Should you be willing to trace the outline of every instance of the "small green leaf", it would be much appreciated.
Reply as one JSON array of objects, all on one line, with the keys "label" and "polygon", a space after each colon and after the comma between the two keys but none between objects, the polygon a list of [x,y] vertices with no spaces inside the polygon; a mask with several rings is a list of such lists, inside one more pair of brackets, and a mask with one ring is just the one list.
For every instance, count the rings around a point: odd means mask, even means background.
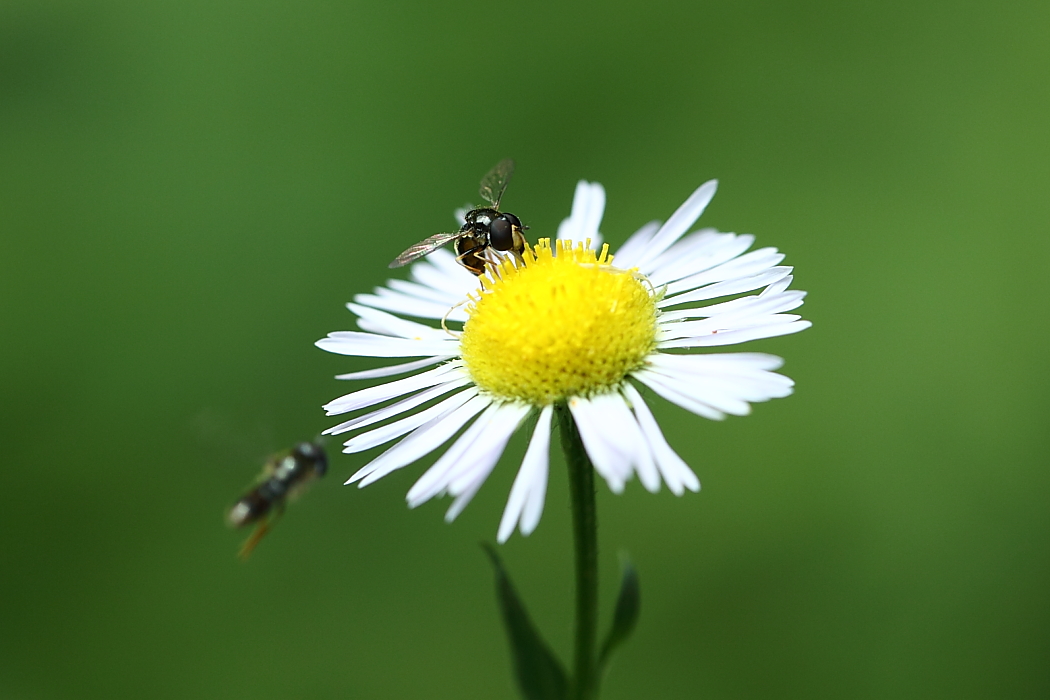
[{"label": "small green leaf", "polygon": [[638,576],[636,571],[628,559],[623,560],[623,572],[620,591],[616,604],[612,626],[603,644],[599,657],[599,669],[603,669],[612,651],[625,641],[631,634],[636,626],[640,611],[640,589]]},{"label": "small green leaf", "polygon": [[566,700],[568,683],[566,674],[562,666],[544,642],[529,617],[494,549],[486,544],[482,544],[491,559],[496,573],[496,592],[513,657],[515,674],[520,691],[526,700]]}]

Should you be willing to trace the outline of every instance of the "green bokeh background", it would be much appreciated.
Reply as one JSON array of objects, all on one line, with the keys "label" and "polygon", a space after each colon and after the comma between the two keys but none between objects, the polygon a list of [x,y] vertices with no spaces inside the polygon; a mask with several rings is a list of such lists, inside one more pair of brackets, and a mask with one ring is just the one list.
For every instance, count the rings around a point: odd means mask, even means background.
[{"label": "green bokeh background", "polygon": [[[609,196],[603,230],[614,246],[647,220],[667,217],[701,181],[718,176],[722,186],[702,223],[747,233],[788,253],[813,329],[748,347],[785,356],[797,394],[718,424],[660,402],[654,408],[671,442],[697,471],[705,490],[680,499],[631,484],[622,497],[599,491],[604,619],[609,619],[619,550],[628,550],[643,576],[644,610],[636,636],[616,655],[603,698],[1044,698],[1050,695],[1050,432],[1046,266],[1050,255],[1050,7],[1047,3],[660,2],[595,4],[215,2],[0,3],[0,434],[6,458],[0,481],[0,698],[516,698],[481,541],[491,541],[524,445],[522,438],[456,524],[443,524],[444,501],[407,511],[403,495],[426,466],[419,463],[363,491],[340,486],[363,457],[335,455],[331,474],[291,511],[246,565],[233,557],[243,536],[223,528],[223,512],[269,453],[330,426],[319,406],[349,389],[331,376],[372,365],[312,348],[327,331],[353,328],[343,303],[389,278],[385,263],[409,243],[450,225],[452,209],[475,197],[477,179],[502,156],[519,162],[505,204],[543,236],[555,232],[580,177],[603,182]],[[571,647],[571,561],[565,476],[558,457],[540,529],[500,550],[537,622],[563,657]]]}]

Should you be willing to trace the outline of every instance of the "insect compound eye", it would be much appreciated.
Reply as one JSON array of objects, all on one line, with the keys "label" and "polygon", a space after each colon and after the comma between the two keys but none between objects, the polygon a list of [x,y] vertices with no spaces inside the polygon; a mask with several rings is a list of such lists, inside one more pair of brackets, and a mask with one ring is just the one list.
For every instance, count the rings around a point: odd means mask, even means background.
[{"label": "insect compound eye", "polygon": [[491,246],[497,250],[502,251],[510,250],[513,246],[513,226],[508,215],[502,214],[491,223],[490,228],[489,242]]},{"label": "insect compound eye", "polygon": [[524,229],[520,220],[516,215],[509,213],[504,213],[502,216],[508,220],[513,226],[520,229]]}]

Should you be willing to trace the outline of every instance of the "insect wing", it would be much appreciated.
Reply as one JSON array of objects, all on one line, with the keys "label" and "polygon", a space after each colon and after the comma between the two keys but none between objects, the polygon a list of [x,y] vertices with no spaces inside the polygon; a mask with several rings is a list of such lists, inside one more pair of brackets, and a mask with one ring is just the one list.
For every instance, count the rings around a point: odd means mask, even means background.
[{"label": "insect wing", "polygon": [[514,161],[510,159],[503,159],[495,166],[482,179],[479,192],[480,196],[494,208],[498,208],[501,198],[514,171]]},{"label": "insect wing", "polygon": [[393,268],[404,266],[426,255],[453,240],[464,234],[461,232],[451,232],[449,233],[441,233],[433,235],[420,242],[413,245],[397,256],[394,261],[390,263],[388,267]]}]

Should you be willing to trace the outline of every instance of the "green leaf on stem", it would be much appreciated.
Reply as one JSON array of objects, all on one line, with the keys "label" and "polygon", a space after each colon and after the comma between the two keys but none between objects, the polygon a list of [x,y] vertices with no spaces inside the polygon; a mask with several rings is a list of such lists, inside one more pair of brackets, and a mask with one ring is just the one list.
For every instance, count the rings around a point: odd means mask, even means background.
[{"label": "green leaf on stem", "polygon": [[631,634],[636,626],[640,611],[640,589],[638,576],[636,571],[628,559],[624,559],[622,567],[623,571],[620,590],[616,604],[612,626],[602,646],[598,663],[599,669],[603,669],[612,651],[625,641]]},{"label": "green leaf on stem", "polygon": [[518,686],[525,700],[565,700],[569,688],[566,672],[540,636],[515,590],[495,550],[487,544],[482,544],[491,559],[495,570],[497,597],[510,643]]}]

